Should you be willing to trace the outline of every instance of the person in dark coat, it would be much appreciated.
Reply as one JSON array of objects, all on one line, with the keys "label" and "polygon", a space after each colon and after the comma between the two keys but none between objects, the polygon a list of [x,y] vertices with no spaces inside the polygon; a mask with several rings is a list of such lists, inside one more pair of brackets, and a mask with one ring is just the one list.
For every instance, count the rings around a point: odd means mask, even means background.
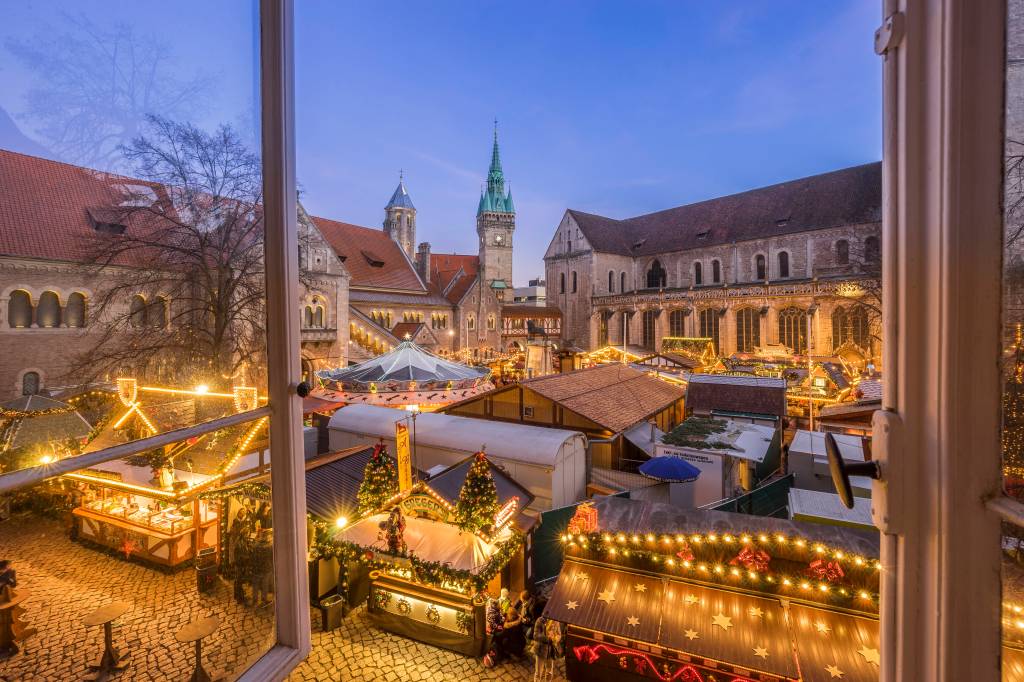
[{"label": "person in dark coat", "polygon": [[525,650],[526,640],[524,632],[524,623],[521,615],[515,607],[510,607],[505,618],[502,641],[504,646],[504,651],[506,655],[518,657],[523,657]]},{"label": "person in dark coat", "polygon": [[9,587],[13,588],[17,586],[16,572],[11,563],[10,560],[0,560],[0,591],[5,587]]}]

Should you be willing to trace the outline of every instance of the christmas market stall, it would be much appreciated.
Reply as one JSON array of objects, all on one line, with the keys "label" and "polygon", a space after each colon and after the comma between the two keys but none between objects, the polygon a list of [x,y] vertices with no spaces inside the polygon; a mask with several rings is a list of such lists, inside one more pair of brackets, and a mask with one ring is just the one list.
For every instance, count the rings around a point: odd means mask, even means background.
[{"label": "christmas market stall", "polygon": [[0,404],[0,472],[11,471],[40,464],[47,464],[69,455],[79,453],[95,434],[96,426],[95,420],[100,418],[80,409],[79,402],[106,403],[105,396],[97,398],[91,395],[76,398],[73,403],[60,401],[37,394],[25,396]]},{"label": "christmas market stall", "polygon": [[[524,488],[503,482],[501,495],[495,480],[495,469],[481,451],[464,465],[437,475],[438,491],[428,482],[412,482],[378,446],[368,462],[358,494],[358,515],[352,522],[319,523],[311,559],[336,557],[343,570],[338,582],[346,592],[368,596],[368,611],[373,622],[382,629],[471,656],[481,655],[485,642],[484,612],[487,593],[496,596],[502,587],[520,588],[526,562],[523,553],[524,533],[531,531],[533,519],[518,512],[528,501]],[[452,478],[462,477],[457,498],[451,500]]]},{"label": "christmas market stall", "polygon": [[353,366],[339,369],[318,371],[315,375],[320,385],[313,393],[316,398],[342,404],[370,404],[419,411],[432,411],[450,403],[493,389],[490,370],[443,359],[418,346],[413,341],[404,341],[389,352]]},{"label": "christmas market stall", "polygon": [[[220,504],[202,498],[200,494],[240,475],[250,475],[266,469],[269,464],[266,451],[266,419],[262,418],[209,433],[119,460],[109,461],[65,475],[64,479],[72,484],[76,504],[72,512],[73,536],[80,541],[111,550],[153,565],[176,568],[195,558],[201,550],[219,545]],[[144,388],[129,384],[121,386],[123,408],[88,446],[87,451],[191,425],[200,419],[243,410],[249,406],[246,397],[233,401],[231,394],[211,395],[206,391]]]},{"label": "christmas market stall", "polygon": [[877,610],[879,592],[878,533],[703,510],[680,510],[669,505],[605,497],[583,512],[590,517],[572,521],[562,537],[566,560],[545,610],[545,616],[567,625],[564,650],[569,680],[629,682],[645,680],[697,682],[716,680],[743,682],[821,681],[872,682],[878,679],[880,661]]}]

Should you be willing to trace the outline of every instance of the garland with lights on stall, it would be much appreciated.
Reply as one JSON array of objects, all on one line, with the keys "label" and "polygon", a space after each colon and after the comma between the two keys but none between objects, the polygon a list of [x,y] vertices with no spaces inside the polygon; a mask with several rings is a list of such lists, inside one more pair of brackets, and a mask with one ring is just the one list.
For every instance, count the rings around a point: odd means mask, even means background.
[{"label": "garland with lights on stall", "polygon": [[561,539],[566,555],[646,571],[672,574],[702,582],[722,584],[864,611],[877,610],[880,566],[878,560],[850,553],[802,538],[761,532],[733,534],[701,533],[682,535],[652,534],[630,534],[592,531],[576,534],[562,534]]},{"label": "garland with lights on stall", "polygon": [[345,540],[336,540],[331,536],[337,531],[336,527],[310,515],[308,519],[315,530],[313,543],[309,549],[309,561],[335,559],[342,563],[355,562],[372,571],[376,570],[431,586],[467,594],[482,590],[510,561],[523,544],[523,534],[513,527],[510,537],[499,545],[484,567],[476,573],[462,569],[455,569],[446,563],[424,560],[411,553],[404,557],[404,565],[400,565],[387,554],[382,554]]}]

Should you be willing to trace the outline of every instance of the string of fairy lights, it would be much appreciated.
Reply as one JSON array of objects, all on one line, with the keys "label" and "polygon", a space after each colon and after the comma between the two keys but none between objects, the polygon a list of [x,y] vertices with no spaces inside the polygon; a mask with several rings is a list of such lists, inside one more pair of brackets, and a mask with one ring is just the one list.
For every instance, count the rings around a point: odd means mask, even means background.
[{"label": "string of fairy lights", "polygon": [[793,594],[802,598],[843,603],[860,608],[877,608],[880,564],[877,560],[799,537],[791,537],[778,533],[746,533],[640,534],[596,532],[562,535],[560,539],[568,554],[605,561],[624,563],[646,570],[674,573],[704,581],[733,584],[759,590]]}]

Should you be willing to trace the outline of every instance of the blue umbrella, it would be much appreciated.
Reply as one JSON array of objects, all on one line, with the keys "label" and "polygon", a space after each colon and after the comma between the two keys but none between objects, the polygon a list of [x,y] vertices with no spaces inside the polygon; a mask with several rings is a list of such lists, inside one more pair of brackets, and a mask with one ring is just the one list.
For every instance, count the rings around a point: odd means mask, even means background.
[{"label": "blue umbrella", "polygon": [[640,465],[639,472],[645,476],[667,482],[687,482],[695,480],[700,474],[700,470],[696,467],[680,457],[669,455],[663,455],[651,459]]}]

